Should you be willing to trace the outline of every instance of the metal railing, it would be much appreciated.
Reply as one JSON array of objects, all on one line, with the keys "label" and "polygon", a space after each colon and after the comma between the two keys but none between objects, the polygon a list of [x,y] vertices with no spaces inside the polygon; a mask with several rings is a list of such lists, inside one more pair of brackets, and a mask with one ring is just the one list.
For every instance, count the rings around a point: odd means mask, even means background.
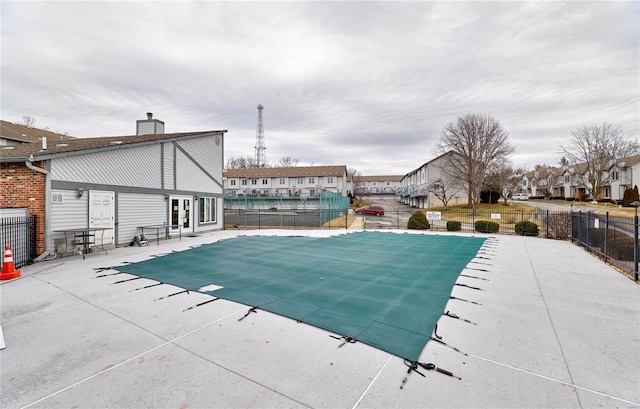
[{"label": "metal railing", "polygon": [[0,218],[0,241],[2,245],[3,256],[6,245],[10,245],[15,267],[19,268],[33,261],[36,256],[37,224],[37,215],[31,216]]},{"label": "metal railing", "polygon": [[638,281],[638,216],[632,217],[611,216],[608,212],[604,215],[581,211],[572,213],[572,241],[599,256],[609,263],[628,273],[633,274],[634,281]]}]

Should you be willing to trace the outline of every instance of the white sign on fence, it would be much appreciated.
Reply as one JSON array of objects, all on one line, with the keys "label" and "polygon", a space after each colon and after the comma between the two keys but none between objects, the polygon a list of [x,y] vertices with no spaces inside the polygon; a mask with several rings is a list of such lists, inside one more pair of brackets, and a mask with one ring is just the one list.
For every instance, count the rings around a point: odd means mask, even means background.
[{"label": "white sign on fence", "polygon": [[491,213],[491,219],[493,220],[497,219],[501,219],[501,213]]},{"label": "white sign on fence", "polygon": [[427,219],[430,220],[441,220],[441,212],[435,211],[427,211],[426,214]]}]

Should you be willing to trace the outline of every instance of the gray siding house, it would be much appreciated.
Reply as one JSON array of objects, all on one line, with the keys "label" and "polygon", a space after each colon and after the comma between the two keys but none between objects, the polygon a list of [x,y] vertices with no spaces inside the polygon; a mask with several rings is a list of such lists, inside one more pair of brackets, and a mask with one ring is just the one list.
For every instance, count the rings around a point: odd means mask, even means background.
[{"label": "gray siding house", "polygon": [[12,201],[0,204],[4,208],[26,207],[33,214],[40,213],[44,221],[38,240],[46,252],[60,252],[65,236],[60,230],[79,228],[107,228],[102,236],[96,235],[96,243],[110,246],[127,245],[140,230],[141,226],[166,225],[171,234],[205,231],[223,229],[223,151],[225,130],[164,134],[164,123],[147,114],[147,119],[137,121],[137,135],[113,137],[81,138],[59,142],[47,143],[46,138],[41,142],[1,147],[0,154],[3,179],[20,177],[27,189]]}]

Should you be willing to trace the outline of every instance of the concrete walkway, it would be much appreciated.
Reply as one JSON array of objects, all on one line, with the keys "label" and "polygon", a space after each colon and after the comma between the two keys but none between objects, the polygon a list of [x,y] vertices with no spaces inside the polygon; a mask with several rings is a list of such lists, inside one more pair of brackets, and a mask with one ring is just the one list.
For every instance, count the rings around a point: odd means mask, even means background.
[{"label": "concrete walkway", "polygon": [[[250,307],[223,300],[203,304],[212,298],[198,293],[180,293],[181,289],[115,272],[107,268],[244,234],[329,236],[346,231],[223,231],[196,237],[185,237],[143,247],[125,247],[102,253],[53,260],[22,268],[22,278],[0,283],[1,322],[6,348],[0,351],[0,408],[139,407],[169,408],[304,407],[347,408],[431,407],[444,408],[640,408],[640,286],[577,247],[567,242],[512,236],[490,236],[487,247],[461,274],[453,293],[446,310],[460,318],[442,316],[437,332],[445,344],[430,341],[423,351],[419,362],[430,362],[453,373],[456,377],[419,368],[424,377],[408,370],[401,359],[361,343],[342,345],[329,332],[262,311],[245,316]],[[435,234],[403,231],[399,234]]]}]

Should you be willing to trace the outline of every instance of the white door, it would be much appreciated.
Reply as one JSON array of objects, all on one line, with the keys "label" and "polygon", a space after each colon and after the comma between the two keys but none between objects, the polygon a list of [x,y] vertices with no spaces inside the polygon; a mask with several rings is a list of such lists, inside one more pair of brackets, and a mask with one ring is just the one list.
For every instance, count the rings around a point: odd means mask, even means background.
[{"label": "white door", "polygon": [[171,230],[176,232],[181,228],[182,232],[193,232],[193,212],[192,208],[193,198],[184,196],[170,196],[170,206]]},{"label": "white door", "polygon": [[95,237],[95,245],[99,246],[113,244],[115,232],[114,230],[115,224],[114,213],[115,215],[115,196],[114,192],[99,191],[89,190],[89,219],[88,228],[104,228],[111,229],[103,232],[97,231]]}]

